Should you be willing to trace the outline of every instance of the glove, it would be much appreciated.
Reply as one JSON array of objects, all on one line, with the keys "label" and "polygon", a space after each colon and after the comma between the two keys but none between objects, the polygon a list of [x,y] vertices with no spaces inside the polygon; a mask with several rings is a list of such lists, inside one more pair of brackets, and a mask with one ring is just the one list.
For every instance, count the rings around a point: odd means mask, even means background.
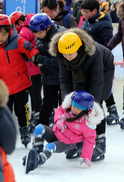
[{"label": "glove", "polygon": [[45,132],[45,127],[41,124],[40,124],[36,126],[33,134],[34,136],[34,137],[38,138],[42,138]]},{"label": "glove", "polygon": [[66,124],[60,120],[59,120],[56,122],[57,128],[61,130],[61,132],[64,132],[67,128]]},{"label": "glove", "polygon": [[91,161],[87,158],[83,157],[85,158],[81,158],[80,165],[85,162],[87,166],[91,167]]},{"label": "glove", "polygon": [[43,65],[44,57],[45,56],[41,56],[38,52],[36,55],[32,56],[32,61],[37,67],[38,65],[41,66]]}]

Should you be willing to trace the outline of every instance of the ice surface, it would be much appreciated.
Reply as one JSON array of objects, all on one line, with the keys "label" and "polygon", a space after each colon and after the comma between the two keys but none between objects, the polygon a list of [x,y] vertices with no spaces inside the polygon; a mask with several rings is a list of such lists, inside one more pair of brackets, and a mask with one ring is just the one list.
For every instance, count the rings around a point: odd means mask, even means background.
[{"label": "ice surface", "polygon": [[[67,160],[64,153],[58,154],[54,153],[52,156],[44,165],[39,167],[33,171],[32,170],[29,174],[25,174],[25,168],[22,164],[22,160],[23,156],[25,156],[31,148],[32,147],[31,142],[28,147],[29,148],[24,148],[24,147],[21,143],[19,133],[18,134],[16,148],[15,150],[8,158],[13,167],[16,179],[16,182],[70,182],[98,182],[96,181],[103,182],[118,182],[116,181],[123,182],[124,180],[124,164],[123,166],[124,160],[124,130],[120,129],[120,125],[108,126],[107,124],[106,129],[106,139],[107,137],[106,144],[106,152],[105,159],[101,161],[97,162],[92,162],[92,164],[91,168],[86,166],[85,164],[80,165],[80,159],[75,159]],[[33,136],[32,139],[33,141]]]}]

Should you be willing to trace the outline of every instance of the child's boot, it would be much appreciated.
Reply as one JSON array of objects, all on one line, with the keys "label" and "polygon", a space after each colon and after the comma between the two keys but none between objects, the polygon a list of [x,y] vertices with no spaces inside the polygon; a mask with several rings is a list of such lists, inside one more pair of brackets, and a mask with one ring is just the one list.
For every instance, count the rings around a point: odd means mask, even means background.
[{"label": "child's boot", "polygon": [[25,126],[25,127],[20,128],[21,140],[22,144],[26,146],[24,147],[27,147],[27,144],[31,142],[30,132],[29,128]]},{"label": "child's boot", "polygon": [[28,126],[30,129],[30,133],[33,133],[35,128],[35,126],[37,126],[39,118],[39,112],[34,113],[36,112],[32,112],[31,117],[31,119],[29,121],[30,124]]},{"label": "child's boot", "polygon": [[48,159],[51,157],[52,153],[56,151],[56,145],[53,143],[48,143],[45,148],[44,152],[42,152],[38,154],[36,150],[35,149],[31,149],[27,157],[26,168],[26,173],[28,173],[33,170],[37,168],[39,165],[43,165],[46,161]]}]

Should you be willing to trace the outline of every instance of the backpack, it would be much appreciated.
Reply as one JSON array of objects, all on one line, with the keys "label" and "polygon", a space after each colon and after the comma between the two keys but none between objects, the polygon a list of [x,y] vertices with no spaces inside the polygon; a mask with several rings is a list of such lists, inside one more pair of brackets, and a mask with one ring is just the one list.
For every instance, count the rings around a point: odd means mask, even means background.
[{"label": "backpack", "polygon": [[70,13],[69,13],[65,15],[63,19],[64,27],[68,29],[69,27],[69,21]]}]

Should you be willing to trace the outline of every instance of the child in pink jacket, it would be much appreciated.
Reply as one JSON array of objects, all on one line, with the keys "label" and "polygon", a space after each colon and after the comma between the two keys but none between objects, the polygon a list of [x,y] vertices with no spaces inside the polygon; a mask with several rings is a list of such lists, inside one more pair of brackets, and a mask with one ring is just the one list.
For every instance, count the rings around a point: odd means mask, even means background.
[{"label": "child in pink jacket", "polygon": [[[25,157],[25,159],[24,164],[26,161],[26,173],[29,173],[30,171],[35,169],[39,165],[41,165],[45,163],[47,159],[49,159],[54,152],[59,153],[63,152],[70,148],[71,144],[74,144],[83,141],[82,152],[80,156],[81,158],[81,163],[85,162],[90,168],[91,166],[91,160],[95,143],[96,133],[95,128],[96,130],[96,125],[100,124],[99,123],[104,117],[102,108],[95,102],[94,101],[94,97],[90,94],[82,90],[78,90],[78,91],[71,93],[65,97],[65,98],[62,104],[59,108],[55,110],[54,123],[53,129],[41,124],[35,127],[34,134],[35,138],[34,140],[33,149],[30,150],[27,157]],[[44,151],[43,148],[43,143],[45,139],[48,143],[45,147]]]}]

